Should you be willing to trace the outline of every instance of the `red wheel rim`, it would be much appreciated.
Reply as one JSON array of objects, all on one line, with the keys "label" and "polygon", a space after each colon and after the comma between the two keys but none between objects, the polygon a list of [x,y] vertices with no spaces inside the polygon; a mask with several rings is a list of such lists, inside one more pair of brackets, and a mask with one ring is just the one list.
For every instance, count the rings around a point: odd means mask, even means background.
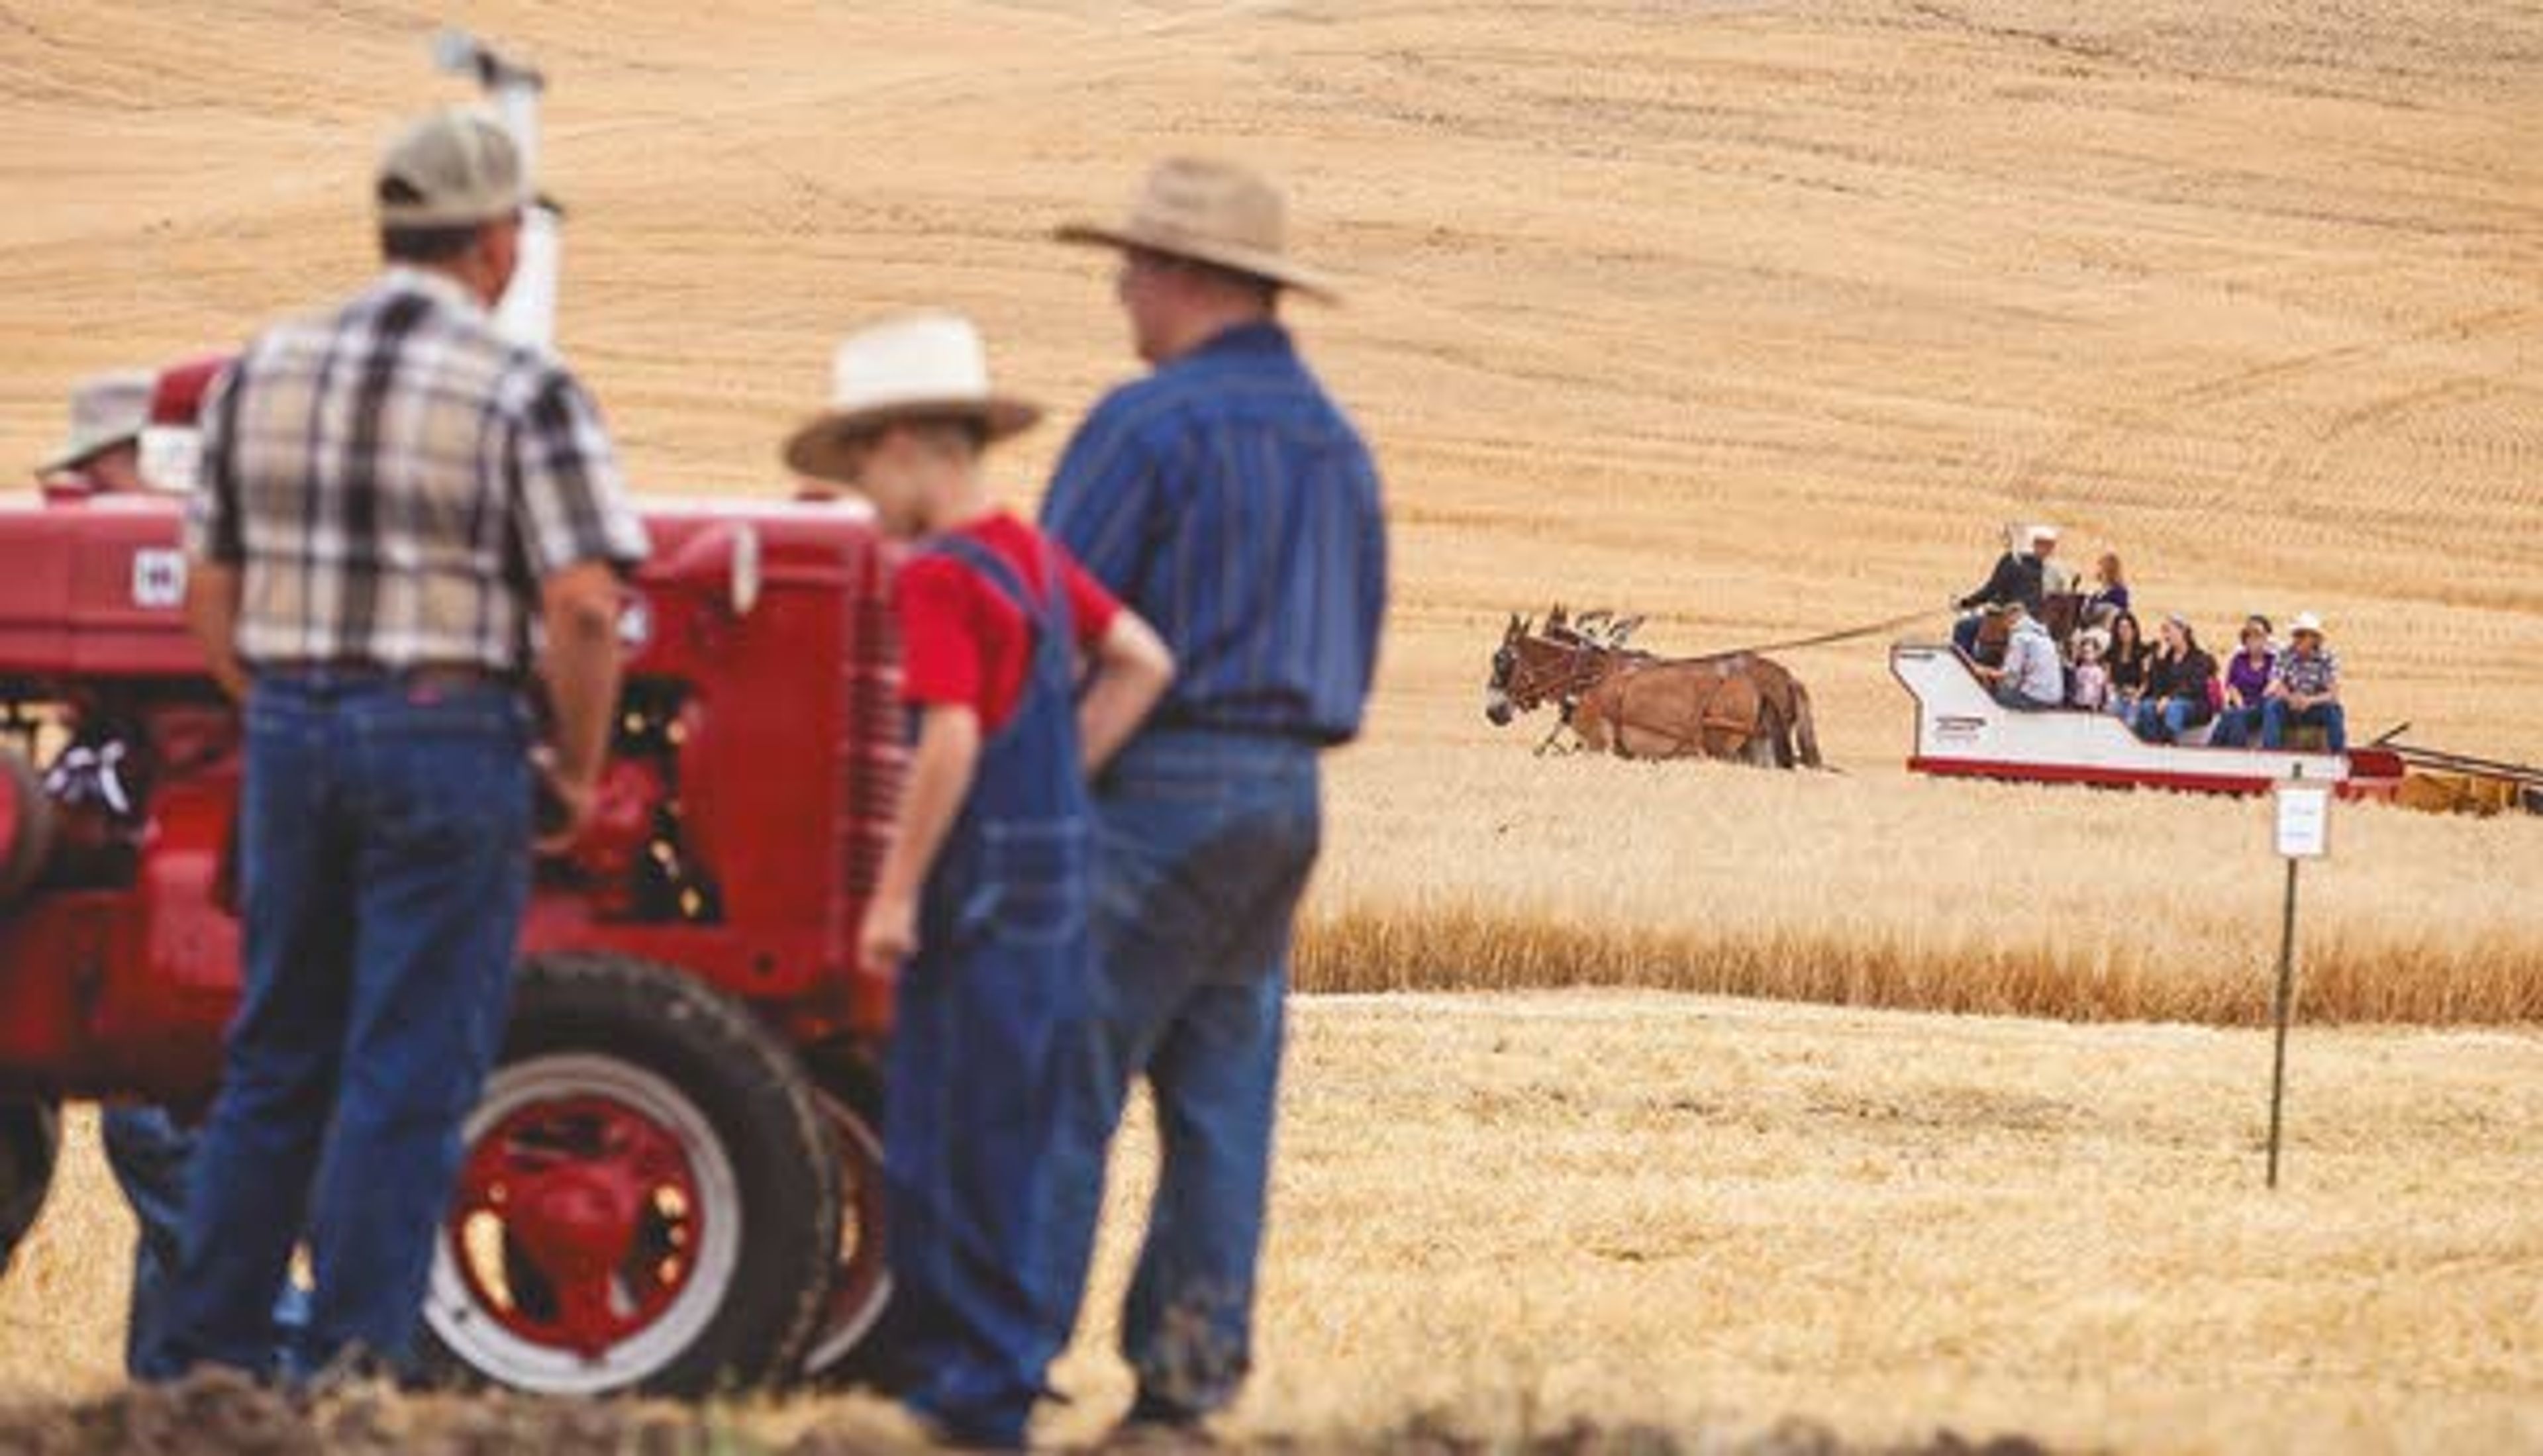
[{"label": "red wheel rim", "polygon": [[660,1319],[690,1282],[707,1230],[707,1212],[696,1169],[675,1131],[644,1111],[603,1093],[542,1098],[516,1107],[472,1141],[446,1224],[450,1258],[478,1309],[522,1341],[592,1360]]}]

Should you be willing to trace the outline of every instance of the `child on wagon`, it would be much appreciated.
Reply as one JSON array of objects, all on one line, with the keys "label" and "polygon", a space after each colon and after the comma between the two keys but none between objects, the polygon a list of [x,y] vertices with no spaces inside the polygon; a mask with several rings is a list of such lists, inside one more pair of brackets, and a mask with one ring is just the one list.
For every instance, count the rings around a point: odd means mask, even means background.
[{"label": "child on wagon", "polygon": [[[977,331],[959,315],[917,314],[882,323],[848,338],[835,353],[832,408],[791,437],[784,457],[799,474],[839,485],[869,499],[884,534],[913,544],[893,587],[904,647],[903,695],[917,722],[900,821],[862,927],[859,958],[871,973],[899,976],[886,1095],[887,1235],[904,1404],[942,1438],[962,1445],[1018,1446],[1041,1385],[1039,1193],[1051,1133],[1050,1064],[1057,1029],[1079,1014],[1087,983],[1092,833],[1087,777],[1124,741],[1167,685],[1173,664],[1160,639],[1034,528],[992,501],[981,472],[983,449],[1035,423],[1036,407],[992,392]],[[1092,666],[1082,695],[1076,663],[1082,651]]]}]

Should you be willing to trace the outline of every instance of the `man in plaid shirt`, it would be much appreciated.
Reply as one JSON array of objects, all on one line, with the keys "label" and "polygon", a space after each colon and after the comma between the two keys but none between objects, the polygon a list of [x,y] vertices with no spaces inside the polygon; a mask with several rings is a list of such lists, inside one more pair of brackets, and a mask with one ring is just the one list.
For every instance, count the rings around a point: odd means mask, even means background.
[{"label": "man in plaid shirt", "polygon": [[559,363],[501,340],[488,316],[515,269],[525,181],[514,144],[495,121],[454,110],[418,121],[390,146],[375,183],[385,272],[333,315],[284,323],[253,342],[206,401],[200,483],[189,516],[190,619],[217,677],[245,705],[246,763],[241,811],[245,990],[195,1169],[161,1375],[206,1361],[264,1373],[273,1357],[272,1294],[305,1228],[315,1275],[305,1368],[406,1365],[461,1149],[460,1129],[500,1044],[533,841],[532,673],[543,678],[556,728],[548,779],[564,809],[547,842],[568,842],[587,815],[617,695],[619,576],[648,547],[591,402]]},{"label": "man in plaid shirt", "polygon": [[2265,691],[2262,725],[2262,745],[2269,750],[2282,747],[2290,727],[2322,728],[2328,752],[2346,752],[2346,712],[2340,698],[2340,670],[2337,656],[2327,651],[2322,623],[2314,613],[2304,611],[2296,616],[2290,626],[2291,646],[2279,655],[2273,680]]}]

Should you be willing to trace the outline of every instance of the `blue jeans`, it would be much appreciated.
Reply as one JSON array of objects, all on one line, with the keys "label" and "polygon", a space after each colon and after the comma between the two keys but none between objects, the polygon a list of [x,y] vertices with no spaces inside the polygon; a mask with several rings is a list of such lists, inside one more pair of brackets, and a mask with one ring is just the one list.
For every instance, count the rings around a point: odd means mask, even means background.
[{"label": "blue jeans", "polygon": [[1155,729],[1136,739],[1097,787],[1101,826],[1091,1011],[1064,1044],[1059,1139],[1052,1161],[1047,1280],[1052,1353],[1066,1346],[1084,1291],[1111,1140],[1132,1081],[1146,1077],[1156,1106],[1161,1164],[1142,1250],[1123,1312],[1120,1348],[1137,1375],[1143,1403],[1199,1415],[1233,1401],[1251,1362],[1251,1318],[1268,1185],[1293,916],[1319,849],[1321,826],[1316,749],[1300,740]]},{"label": "blue jeans", "polygon": [[2150,699],[2139,702],[2132,727],[2139,737],[2156,742],[2174,742],[2185,731],[2206,721],[2205,705],[2188,699],[2174,698],[2160,704]]},{"label": "blue jeans", "polygon": [[183,1257],[169,1291],[167,1347],[154,1375],[175,1375],[196,1361],[269,1372],[277,1346],[272,1305],[294,1246],[306,1235],[315,1277],[305,1354],[314,1369],[353,1346],[398,1365],[409,1361],[435,1244],[462,1151],[461,1129],[500,1044],[530,866],[530,719],[518,695],[498,687],[412,687],[382,675],[315,672],[259,677],[248,704],[241,826],[245,957],[243,1001],[229,1030],[222,1083],[193,1163]]},{"label": "blue jeans", "polygon": [[1075,719],[1074,629],[1056,586],[1036,594],[995,552],[952,535],[921,549],[962,561],[1036,624],[1035,665],[1013,720],[984,743],[963,806],[928,871],[916,957],[900,970],[887,1071],[885,1142],[889,1214],[886,1243],[894,1282],[892,1331],[908,1408],[949,1443],[1004,1449],[1022,1445],[1046,1366],[1045,1197],[1060,1103],[1056,1083],[1067,1031],[1086,1019],[1093,826]]},{"label": "blue jeans", "polygon": [[2331,753],[2343,753],[2346,748],[2345,711],[2339,702],[2323,703],[2302,711],[2290,710],[2285,700],[2273,698],[2265,704],[2262,725],[2262,742],[2265,748],[2275,749],[2283,745],[2285,728],[2292,726],[2319,727],[2325,728],[2327,748]]},{"label": "blue jeans", "polygon": [[2215,728],[2210,739],[2211,745],[2226,747],[2250,747],[2258,739],[2263,726],[2264,710],[2261,706],[2228,707],[2217,716]]},{"label": "blue jeans", "polygon": [[[188,1182],[198,1134],[182,1125],[162,1107],[116,1107],[106,1110],[101,1120],[101,1138],[108,1165],[131,1209],[137,1226],[125,1348],[126,1373],[142,1378],[168,1363],[161,1347],[167,1336],[166,1286],[181,1259]],[[280,1338],[279,1357],[288,1371],[300,1365],[295,1343],[308,1323],[308,1293],[286,1277],[274,1299],[271,1314]]]}]

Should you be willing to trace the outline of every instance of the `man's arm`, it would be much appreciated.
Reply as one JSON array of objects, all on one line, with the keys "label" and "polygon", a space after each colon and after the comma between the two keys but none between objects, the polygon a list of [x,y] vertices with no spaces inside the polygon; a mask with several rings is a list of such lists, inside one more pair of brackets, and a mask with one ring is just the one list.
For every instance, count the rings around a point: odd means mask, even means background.
[{"label": "man's arm", "polygon": [[212,382],[203,405],[198,479],[187,505],[182,534],[189,561],[185,615],[191,632],[204,651],[209,673],[234,702],[245,702],[250,680],[237,651],[236,632],[240,611],[245,545],[233,449],[238,427],[237,368],[234,364]]},{"label": "man's arm", "polygon": [[190,564],[185,612],[190,631],[203,651],[211,677],[233,701],[244,703],[250,681],[236,648],[236,630],[240,601],[240,573],[236,568],[198,559]]},{"label": "man's arm", "polygon": [[617,624],[621,601],[618,577],[609,563],[586,560],[550,575],[541,585],[545,648],[541,667],[553,716],[554,757],[548,768],[550,787],[566,808],[565,823],[540,836],[539,847],[552,852],[570,846],[588,820],[597,779],[604,764],[619,690],[620,664]]},{"label": "man's arm", "polygon": [[2015,564],[2011,554],[1999,558],[1986,579],[1975,592],[1958,599],[1956,605],[1964,610],[1992,601],[2003,600],[2020,594]]},{"label": "man's arm", "polygon": [[1117,612],[1095,649],[1092,681],[1079,703],[1078,716],[1084,765],[1089,776],[1099,772],[1124,744],[1164,693],[1174,674],[1174,660],[1165,643],[1144,620],[1125,608]]},{"label": "man's arm", "polygon": [[981,736],[977,713],[966,705],[933,704],[925,706],[902,799],[899,823],[888,850],[859,937],[859,961],[871,974],[887,975],[918,950],[917,905],[927,877],[971,785],[979,756]]},{"label": "man's arm", "polygon": [[619,683],[618,618],[621,606],[618,569],[643,561],[649,547],[643,527],[628,502],[610,442],[589,399],[563,369],[547,368],[530,379],[510,439],[516,493],[511,502],[515,538],[540,585],[540,606],[546,643],[539,668],[548,686],[555,737],[545,771],[566,811],[566,823],[541,836],[538,847],[553,852],[570,845],[588,819],[592,789],[604,764]]}]

